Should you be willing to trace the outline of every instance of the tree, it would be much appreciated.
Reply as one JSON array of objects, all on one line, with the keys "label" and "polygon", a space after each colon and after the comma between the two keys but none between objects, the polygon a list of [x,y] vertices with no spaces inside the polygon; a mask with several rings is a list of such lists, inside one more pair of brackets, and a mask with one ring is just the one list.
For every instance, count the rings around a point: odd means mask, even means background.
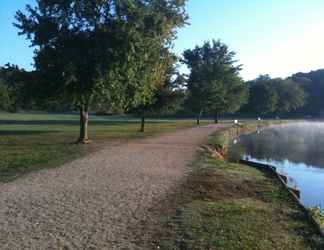
[{"label": "tree", "polygon": [[19,68],[17,65],[13,65],[9,63],[0,68],[0,79],[5,88],[7,93],[10,100],[10,105],[7,111],[14,112],[20,109],[26,109],[32,106],[32,100],[29,94],[29,88],[33,81],[33,72],[29,72]]},{"label": "tree", "polygon": [[[134,106],[139,103],[144,103],[150,100],[154,82],[154,76],[158,75],[159,63],[150,64],[163,47],[172,37],[176,28],[182,25],[186,16],[184,10],[185,0],[162,0],[158,1],[150,0],[123,1],[117,0],[99,0],[95,1],[83,0],[55,1],[38,0],[35,9],[27,4],[27,15],[19,10],[16,15],[17,22],[16,26],[21,30],[20,34],[25,34],[32,42],[32,46],[36,46],[35,55],[35,65],[45,86],[43,93],[58,97],[67,97],[80,111],[80,131],[79,142],[86,143],[88,139],[88,112],[94,97],[109,93],[112,98],[121,105],[127,107]],[[157,51],[152,58],[153,51]]]},{"label": "tree", "polygon": [[187,64],[188,68],[191,70],[187,85],[189,94],[187,102],[193,112],[197,113],[197,124],[200,124],[200,118],[203,112],[212,112],[215,117],[215,122],[218,121],[218,115],[229,112],[233,112],[239,108],[245,101],[247,92],[243,82],[239,75],[241,68],[240,66],[236,66],[235,53],[229,50],[227,46],[222,42],[213,40],[212,42],[205,42],[202,47],[197,46],[192,50],[186,50],[183,55],[184,59],[183,62]]},{"label": "tree", "polygon": [[140,132],[144,132],[145,124],[145,119],[147,115],[153,115],[170,114],[174,113],[179,110],[184,98],[183,83],[184,85],[184,76],[178,72],[178,68],[176,64],[176,57],[172,55],[171,59],[165,73],[164,81],[159,84],[155,90],[151,102],[145,105],[137,107],[133,111],[141,115],[141,123]]},{"label": "tree", "polygon": [[[223,85],[218,85],[218,89],[214,96],[215,98],[213,102],[211,102],[207,109],[207,112],[214,116],[214,123],[218,123],[219,114],[220,115],[227,113],[233,113],[238,110],[239,110],[241,106],[247,102],[248,98],[248,89],[246,85],[241,83],[244,81],[237,75],[227,75],[228,78],[223,80]],[[223,77],[226,78],[226,76]]]},{"label": "tree", "polygon": [[249,88],[249,96],[250,96],[248,105],[245,109],[254,114],[259,115],[263,115],[272,113],[277,110],[278,100],[278,94],[275,88],[274,81],[267,75],[261,75],[256,79],[252,81],[248,82]]},{"label": "tree", "polygon": [[297,85],[298,84],[290,79],[286,79],[284,80],[280,79],[278,80],[277,81],[277,87],[276,85],[278,98],[277,110],[276,110],[279,114],[283,114],[291,112],[296,110],[299,108],[303,107],[305,103],[305,93],[303,89]]},{"label": "tree", "polygon": [[141,115],[141,126],[140,131],[144,133],[145,117],[149,114],[156,113],[158,109],[162,110],[167,106],[161,107],[157,107],[164,90],[168,88],[164,86],[168,81],[170,67],[175,63],[176,59],[170,50],[173,41],[176,37],[177,29],[185,25],[187,18],[184,7],[186,1],[180,0],[170,0],[168,1],[152,1],[152,7],[151,16],[143,21],[147,24],[142,27],[142,31],[137,44],[138,49],[132,58],[135,71],[134,78],[131,84],[125,84],[126,88],[121,92],[125,93],[123,102],[125,111],[134,110]]},{"label": "tree", "polygon": [[145,120],[146,115],[152,112],[153,107],[156,100],[157,94],[162,89],[166,79],[167,75],[167,69],[171,62],[171,57],[169,52],[167,48],[157,48],[150,50],[150,56],[146,57],[147,62],[143,64],[142,70],[139,70],[138,76],[139,76],[138,82],[140,87],[135,89],[133,85],[128,85],[131,87],[126,89],[126,95],[127,105],[126,110],[134,110],[141,115],[141,125],[140,132],[144,132],[144,128]]},{"label": "tree", "polygon": [[248,104],[242,109],[251,114],[262,115],[278,113],[281,114],[286,114],[296,110],[302,107],[305,103],[305,93],[302,87],[299,86],[299,84],[288,78],[284,79],[279,78],[273,79],[266,75],[261,75],[256,79],[252,81],[248,82],[250,90],[250,96]]},{"label": "tree", "polygon": [[10,111],[11,109],[11,102],[9,96],[8,90],[6,85],[5,85],[1,79],[0,80],[0,110],[3,111]]},{"label": "tree", "polygon": [[298,73],[294,74],[291,78],[299,86],[303,89],[307,97],[307,101],[301,111],[304,114],[315,116],[319,116],[323,115],[324,99],[324,69],[319,69],[321,70],[312,71],[308,73]]}]

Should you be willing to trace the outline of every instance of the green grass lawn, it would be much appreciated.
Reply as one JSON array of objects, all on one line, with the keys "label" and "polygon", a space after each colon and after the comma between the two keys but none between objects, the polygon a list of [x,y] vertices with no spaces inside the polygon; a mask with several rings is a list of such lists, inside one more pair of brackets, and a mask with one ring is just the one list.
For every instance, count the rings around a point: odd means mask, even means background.
[{"label": "green grass lawn", "polygon": [[[172,204],[176,207],[175,212],[166,216],[162,221],[166,221],[157,242],[161,249],[186,250],[250,250],[254,249],[263,250],[283,249],[287,250],[324,249],[324,240],[315,227],[282,185],[270,172],[266,172],[243,165],[230,163],[226,161],[213,158],[206,152],[202,152],[192,167],[192,171],[186,182],[179,188],[177,196]],[[231,130],[226,130],[217,133],[210,141],[211,146],[216,143],[216,147],[225,143]]]},{"label": "green grass lawn", "polygon": [[[98,150],[103,144],[121,142],[130,139],[143,137],[165,132],[173,131],[179,128],[195,126],[195,120],[148,120],[146,126],[146,132],[142,133],[138,132],[140,124],[138,119],[129,119],[122,117],[112,117],[94,116],[90,117],[89,134],[93,143],[89,145],[76,145],[72,143],[77,140],[79,131],[78,115],[68,114],[16,114],[0,113],[0,181],[8,181],[34,170],[50,167],[56,167],[61,165],[65,162],[78,158],[94,150]],[[211,121],[202,121],[203,124],[209,123]]]}]

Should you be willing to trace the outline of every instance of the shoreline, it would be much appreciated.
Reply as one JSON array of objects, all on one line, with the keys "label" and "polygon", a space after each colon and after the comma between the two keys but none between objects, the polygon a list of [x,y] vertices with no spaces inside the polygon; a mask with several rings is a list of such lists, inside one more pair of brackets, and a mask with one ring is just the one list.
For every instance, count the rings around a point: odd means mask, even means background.
[{"label": "shoreline", "polygon": [[[324,240],[313,222],[278,179],[272,173],[240,164],[230,163],[223,160],[215,154],[213,155],[210,148],[222,154],[226,153],[226,148],[230,140],[237,135],[236,128],[231,127],[215,133],[210,139],[208,145],[209,149],[203,146],[199,153],[196,161],[192,166],[192,171],[185,183],[178,188],[176,203],[176,212],[163,219],[167,221],[157,242],[160,249],[271,249],[324,249]],[[256,129],[257,124],[247,124],[240,127],[240,133],[250,132]]]},{"label": "shoreline", "polygon": [[289,192],[291,196],[305,213],[306,215],[318,230],[320,234],[324,237],[324,227],[321,227],[321,226],[312,215],[310,211],[310,208],[307,208],[301,201],[299,195],[299,190],[290,188],[287,184],[287,176],[282,176],[276,171],[276,167],[274,166],[259,163],[253,162],[246,160],[240,160],[240,164],[249,166],[250,167],[260,168],[263,169],[272,173],[274,177],[278,179],[283,187]]}]

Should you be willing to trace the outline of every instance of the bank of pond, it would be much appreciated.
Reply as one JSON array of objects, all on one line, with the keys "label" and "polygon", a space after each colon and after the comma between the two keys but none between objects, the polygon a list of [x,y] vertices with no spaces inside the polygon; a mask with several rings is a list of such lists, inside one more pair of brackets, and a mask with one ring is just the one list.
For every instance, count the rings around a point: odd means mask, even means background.
[{"label": "bank of pond", "polygon": [[[216,133],[210,138],[209,143],[202,148],[195,162],[192,166],[192,170],[185,182],[177,188],[177,194],[167,207],[175,207],[174,212],[162,218],[164,225],[157,244],[160,249],[189,249],[193,250],[204,249],[247,249],[260,249],[264,250],[281,249],[289,250],[324,249],[324,239],[309,212],[301,207],[294,197],[275,175],[266,168],[261,168],[235,163],[241,158],[247,157],[251,160],[268,163],[263,157],[258,158],[244,147],[244,142],[249,142],[254,146],[254,137],[261,137],[262,133],[266,134],[270,131],[276,131],[280,128],[295,128],[294,125],[280,125],[276,127],[265,128],[254,133],[238,136],[241,132],[247,132],[255,129],[256,124],[237,124],[233,127],[228,127]],[[255,150],[261,150],[259,146],[255,145]],[[268,123],[260,122],[261,126]],[[285,148],[282,142],[278,143]],[[282,137],[278,131],[277,136]],[[264,138],[265,142],[269,139]]]},{"label": "bank of pond", "polygon": [[324,212],[324,123],[320,122],[301,122],[297,123],[276,125],[267,127],[260,127],[254,132],[249,134],[245,134],[234,140],[230,147],[228,156],[230,160],[235,161],[240,158],[250,161],[274,166],[279,174],[287,177],[287,183],[289,187],[299,190],[301,202],[308,207],[317,207]]}]

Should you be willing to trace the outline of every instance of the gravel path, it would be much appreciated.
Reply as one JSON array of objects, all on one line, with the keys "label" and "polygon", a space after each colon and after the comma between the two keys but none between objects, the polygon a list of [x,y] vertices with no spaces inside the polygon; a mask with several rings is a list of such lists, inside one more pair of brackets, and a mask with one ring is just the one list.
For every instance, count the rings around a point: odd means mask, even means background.
[{"label": "gravel path", "polygon": [[143,242],[151,240],[150,227],[155,224],[156,218],[155,208],[159,206],[164,198],[189,171],[188,164],[192,161],[197,147],[205,141],[209,135],[221,126],[209,125],[184,130],[103,149],[82,159],[76,160],[60,168],[39,171],[9,183],[0,184],[0,249],[14,250],[19,249],[135,249],[143,249]]}]

